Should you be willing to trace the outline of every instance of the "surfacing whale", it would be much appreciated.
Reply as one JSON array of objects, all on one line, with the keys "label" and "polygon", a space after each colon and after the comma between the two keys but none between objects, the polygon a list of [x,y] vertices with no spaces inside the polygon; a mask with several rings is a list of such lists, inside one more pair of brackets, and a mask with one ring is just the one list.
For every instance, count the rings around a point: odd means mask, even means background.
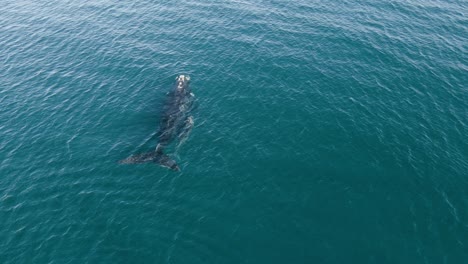
[{"label": "surfacing whale", "polygon": [[190,77],[187,75],[180,75],[176,77],[176,82],[171,92],[169,92],[166,100],[161,118],[159,129],[157,132],[158,143],[154,151],[135,155],[129,157],[120,161],[121,164],[125,164],[156,163],[171,170],[180,171],[180,169],[175,160],[171,159],[168,155],[164,153],[164,149],[172,142],[176,139],[182,141],[189,135],[194,123],[193,118],[190,114],[193,104],[194,96],[189,87]]}]

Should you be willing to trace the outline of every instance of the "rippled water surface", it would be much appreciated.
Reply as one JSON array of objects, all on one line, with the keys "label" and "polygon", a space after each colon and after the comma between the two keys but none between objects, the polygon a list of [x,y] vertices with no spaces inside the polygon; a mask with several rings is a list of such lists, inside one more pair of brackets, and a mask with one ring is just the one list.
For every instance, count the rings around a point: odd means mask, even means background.
[{"label": "rippled water surface", "polygon": [[[468,54],[468,5],[466,1],[420,0],[358,1],[278,0],[124,1],[3,0],[0,11],[0,263],[468,263]],[[195,127],[184,145],[170,148],[183,171],[176,173],[154,165],[121,165],[116,162],[134,153],[154,150],[156,130],[165,96],[178,73],[190,74],[198,106],[194,112]]]}]

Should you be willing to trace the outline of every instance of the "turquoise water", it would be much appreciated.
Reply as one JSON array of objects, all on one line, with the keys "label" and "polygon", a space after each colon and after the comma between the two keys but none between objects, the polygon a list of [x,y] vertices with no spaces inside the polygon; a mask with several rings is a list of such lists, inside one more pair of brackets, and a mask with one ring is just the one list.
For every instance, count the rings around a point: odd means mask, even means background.
[{"label": "turquoise water", "polygon": [[[109,1],[3,1],[0,9],[0,263],[468,263],[468,54],[467,1],[418,0],[316,1],[225,1]],[[198,108],[194,111],[195,127],[183,146],[171,148],[182,170],[179,174],[155,165],[122,166],[116,162],[133,154],[154,149],[156,141],[154,137],[165,96],[178,73],[190,74]]]}]

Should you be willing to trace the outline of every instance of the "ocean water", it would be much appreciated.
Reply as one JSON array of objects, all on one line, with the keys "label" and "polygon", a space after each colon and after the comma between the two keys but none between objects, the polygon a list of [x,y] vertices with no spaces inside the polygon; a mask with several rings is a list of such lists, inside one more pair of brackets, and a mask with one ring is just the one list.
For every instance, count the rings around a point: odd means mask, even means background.
[{"label": "ocean water", "polygon": [[[271,0],[129,1],[3,0],[0,6],[0,263],[468,263],[468,2],[460,0],[399,0],[329,1],[307,0],[289,1]],[[153,149],[162,105],[176,74],[190,74],[198,106],[194,113],[195,126],[184,144],[170,149],[182,170],[176,173],[152,164],[122,166],[116,162],[132,154]]]}]

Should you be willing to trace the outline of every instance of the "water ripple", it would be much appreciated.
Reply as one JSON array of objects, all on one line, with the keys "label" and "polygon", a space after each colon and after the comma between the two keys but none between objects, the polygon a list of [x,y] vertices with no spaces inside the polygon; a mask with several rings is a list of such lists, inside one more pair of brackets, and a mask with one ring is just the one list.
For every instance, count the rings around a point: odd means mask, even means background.
[{"label": "water ripple", "polygon": [[[343,263],[351,259],[362,263],[387,262],[462,263],[465,258],[468,233],[467,196],[468,147],[464,137],[468,132],[467,116],[466,3],[459,1],[423,1],[405,0],[350,2],[296,1],[176,1],[169,3],[146,1],[7,1],[0,6],[0,80],[0,176],[0,263],[160,262],[165,263],[291,263],[314,262]],[[196,126],[185,144],[172,150],[180,163],[183,171],[175,174],[153,165],[120,166],[115,162],[131,153],[155,149],[155,133],[164,97],[177,73],[191,74],[198,106],[194,113]]]}]

